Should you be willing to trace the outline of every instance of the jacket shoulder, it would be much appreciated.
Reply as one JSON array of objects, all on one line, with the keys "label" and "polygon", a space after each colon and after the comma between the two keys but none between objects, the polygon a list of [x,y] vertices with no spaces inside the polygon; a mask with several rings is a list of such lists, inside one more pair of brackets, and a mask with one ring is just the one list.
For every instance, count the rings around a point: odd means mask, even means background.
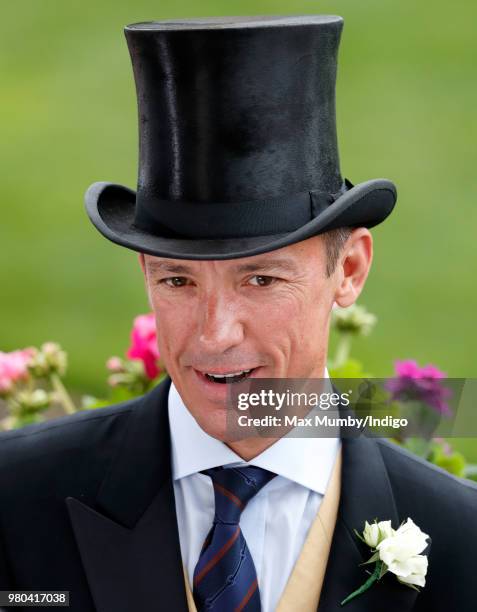
[{"label": "jacket shoulder", "polygon": [[393,489],[401,499],[405,499],[406,495],[411,494],[414,503],[419,499],[423,500],[426,504],[433,503],[435,509],[441,508],[442,510],[455,511],[456,503],[462,512],[472,516],[472,522],[477,523],[477,483],[451,474],[445,470],[415,455],[409,451],[386,439],[378,439],[377,443],[386,466]]},{"label": "jacket shoulder", "polygon": [[93,494],[110,465],[126,431],[130,415],[140,404],[141,398],[104,408],[82,411],[74,414],[0,434],[0,489],[3,502],[18,499],[18,495],[31,500],[41,497],[51,497],[63,490],[67,491],[69,486],[82,491],[86,494]]},{"label": "jacket shoulder", "polygon": [[74,414],[52,419],[46,422],[26,426],[22,428],[0,433],[0,466],[13,462],[18,454],[25,458],[33,459],[36,454],[42,454],[47,450],[52,453],[68,447],[76,441],[83,438],[85,442],[92,433],[96,439],[115,421],[126,418],[138,402],[138,399],[98,409],[80,411]]}]

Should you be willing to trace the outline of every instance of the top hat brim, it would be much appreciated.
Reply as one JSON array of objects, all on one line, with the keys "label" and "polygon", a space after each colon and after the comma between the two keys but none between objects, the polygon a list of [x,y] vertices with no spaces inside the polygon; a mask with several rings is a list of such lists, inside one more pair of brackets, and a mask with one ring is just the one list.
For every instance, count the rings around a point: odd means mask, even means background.
[{"label": "top hat brim", "polygon": [[374,179],[356,185],[339,197],[322,212],[299,228],[287,233],[236,238],[199,239],[177,236],[163,236],[151,233],[135,225],[136,193],[132,190],[123,186],[106,182],[93,183],[86,193],[85,200],[88,216],[99,232],[114,243],[138,252],[161,257],[195,260],[224,260],[252,256],[282,248],[335,228],[342,227],[373,227],[384,221],[393,210],[396,200],[396,189],[393,183],[386,179]]}]

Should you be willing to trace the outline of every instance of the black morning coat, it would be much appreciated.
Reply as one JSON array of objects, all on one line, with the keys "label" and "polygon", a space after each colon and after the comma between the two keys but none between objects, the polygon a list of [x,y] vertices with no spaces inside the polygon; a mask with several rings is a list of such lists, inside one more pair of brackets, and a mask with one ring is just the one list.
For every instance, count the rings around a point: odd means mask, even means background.
[{"label": "black morning coat", "polygon": [[[69,590],[71,612],[187,612],[186,599],[171,474],[170,443],[167,405],[169,378],[144,397],[110,407],[86,412],[0,434],[0,590]],[[320,612],[451,612],[475,612],[477,608],[477,485],[452,476],[386,440],[362,436],[342,439],[343,462],[340,505],[319,606]],[[368,590],[341,608],[339,602],[367,580],[366,566],[358,566],[370,557],[369,548],[358,539],[352,530],[362,531],[365,520],[390,520],[395,528],[409,516],[432,540],[426,550],[429,562],[426,586],[419,592],[403,585],[389,572]]]}]

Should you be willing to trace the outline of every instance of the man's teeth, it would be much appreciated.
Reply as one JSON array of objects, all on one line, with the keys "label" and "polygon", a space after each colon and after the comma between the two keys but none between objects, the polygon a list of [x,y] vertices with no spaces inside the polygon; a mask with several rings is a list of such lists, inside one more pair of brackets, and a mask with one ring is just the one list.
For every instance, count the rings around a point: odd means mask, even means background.
[{"label": "man's teeth", "polygon": [[205,373],[209,376],[213,378],[230,378],[250,373],[252,369],[248,369],[250,370],[245,370],[233,373],[225,374],[215,374]]}]

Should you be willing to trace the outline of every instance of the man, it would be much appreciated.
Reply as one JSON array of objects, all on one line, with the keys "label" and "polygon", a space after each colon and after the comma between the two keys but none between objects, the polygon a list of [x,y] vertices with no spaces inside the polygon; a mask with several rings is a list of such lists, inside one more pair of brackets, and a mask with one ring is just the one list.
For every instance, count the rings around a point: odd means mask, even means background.
[{"label": "man", "polygon": [[384,220],[393,208],[397,194],[391,181],[376,179],[355,186],[340,177],[334,109],[336,59],[342,24],[340,17],[310,16],[169,21],[138,24],[125,28],[137,85],[140,127],[140,164],[137,194],[119,185],[96,183],[86,194],[87,211],[95,226],[111,241],[139,252],[150,303],[156,315],[159,348],[170,378],[141,399],[3,434],[0,443],[0,590],[69,590],[71,610],[85,612],[284,610],[332,612],[370,576],[363,565],[371,551],[354,533],[376,518],[396,528],[409,517],[427,536],[425,585],[419,591],[401,582],[390,572],[345,605],[350,612],[470,611],[475,608],[477,488],[417,458],[389,442],[360,435],[352,438],[229,437],[225,406],[227,387],[250,378],[324,378],[331,307],[352,305],[364,286],[373,257],[370,228]]}]

